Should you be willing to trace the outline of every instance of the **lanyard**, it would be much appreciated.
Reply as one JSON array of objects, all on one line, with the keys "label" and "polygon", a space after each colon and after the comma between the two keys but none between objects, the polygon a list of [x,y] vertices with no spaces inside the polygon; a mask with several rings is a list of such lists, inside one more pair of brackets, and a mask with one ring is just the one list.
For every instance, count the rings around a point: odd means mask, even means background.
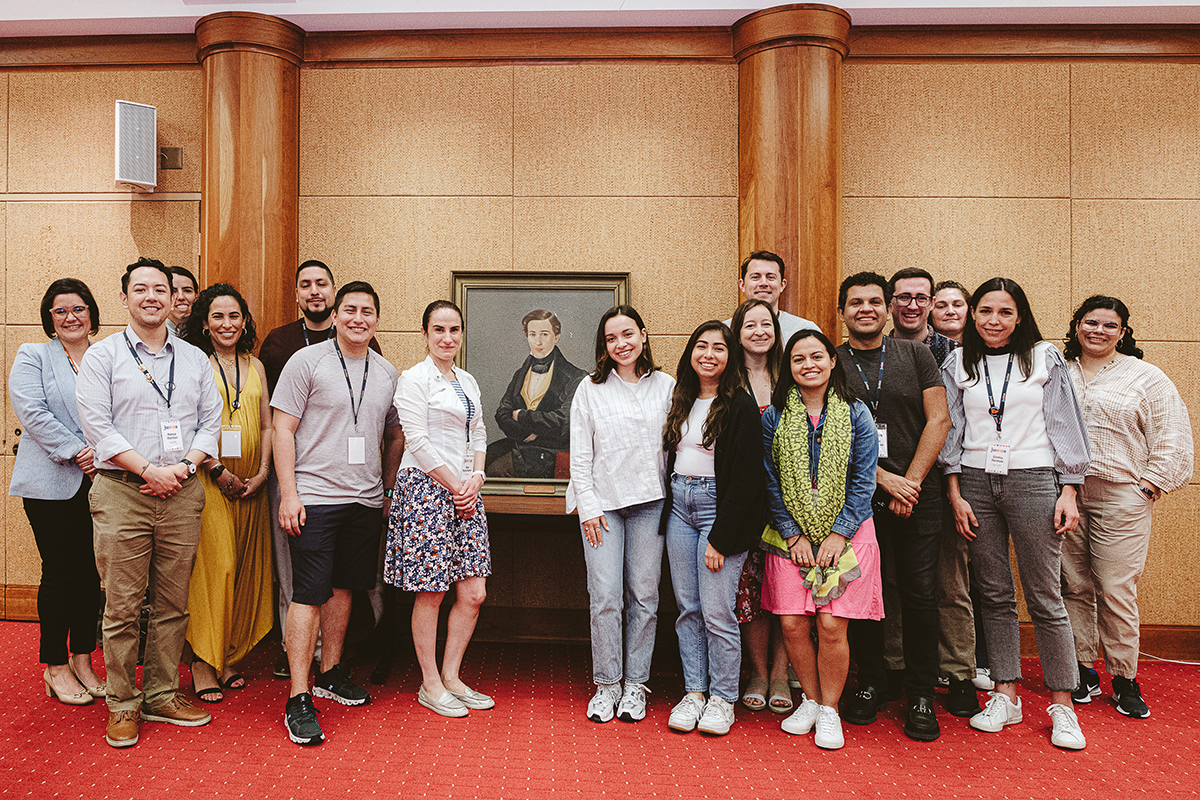
[{"label": "lanyard", "polygon": [[365,397],[365,393],[369,371],[370,357],[369,351],[364,366],[364,373],[360,395],[357,407],[355,406],[352,387],[346,363],[339,345],[335,337],[334,342],[336,351],[340,360],[346,380],[350,396],[350,405],[354,421],[355,428],[357,429],[357,423],[358,415]]},{"label": "lanyard", "polygon": [[79,370],[77,365],[71,355],[66,349],[65,345],[63,345],[64,352],[68,359],[70,365],[76,375],[78,375]]},{"label": "lanyard", "polygon": [[[309,335],[310,331],[307,326],[302,319],[302,330],[306,347],[311,344]],[[329,337],[327,331],[321,331],[326,334],[324,339],[320,341],[326,341]]]},{"label": "lanyard", "polygon": [[167,386],[167,391],[165,395],[154,377],[148,370],[138,355],[126,332],[122,332],[125,342],[138,367],[152,387],[167,404],[168,410],[170,410],[172,393],[175,387],[174,379],[175,369],[175,355],[173,349]]},{"label": "lanyard", "polygon": [[886,345],[887,337],[883,338],[879,364],[878,379],[873,398],[871,396],[872,392],[861,366],[856,359],[853,348],[848,348],[852,356],[851,360],[855,365],[859,373],[867,393],[867,397],[868,405],[872,413],[873,417],[876,416],[881,397],[882,387],[882,383],[886,353]]},{"label": "lanyard", "polygon": [[986,354],[984,358],[984,371],[989,403],[989,412],[992,416],[995,423],[998,439],[1001,435],[1002,421],[1006,400],[1007,389],[1009,384],[1014,355],[1010,352],[999,405],[995,404]]},{"label": "lanyard", "polygon": [[[240,386],[240,356],[235,354],[235,398],[230,406],[232,418],[232,412],[240,409],[240,395],[242,390]],[[229,385],[222,365],[219,358],[214,353],[225,389],[226,399],[228,404],[229,392]]]}]

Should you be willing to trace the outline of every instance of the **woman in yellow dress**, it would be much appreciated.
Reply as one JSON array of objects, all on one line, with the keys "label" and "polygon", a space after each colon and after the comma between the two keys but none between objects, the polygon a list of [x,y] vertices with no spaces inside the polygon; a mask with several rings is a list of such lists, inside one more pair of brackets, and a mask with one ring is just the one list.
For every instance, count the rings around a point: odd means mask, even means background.
[{"label": "woman in yellow dress", "polygon": [[267,497],[262,491],[271,463],[271,417],[264,365],[251,354],[257,340],[253,319],[244,298],[229,284],[215,284],[198,295],[188,322],[188,340],[209,354],[217,387],[224,401],[219,459],[209,458],[197,473],[205,485],[206,501],[201,520],[201,535],[189,593],[190,619],[186,638],[193,654],[192,668],[193,688],[201,702],[221,702],[226,691],[244,688],[246,679],[237,672],[236,665],[273,627],[271,531]]}]

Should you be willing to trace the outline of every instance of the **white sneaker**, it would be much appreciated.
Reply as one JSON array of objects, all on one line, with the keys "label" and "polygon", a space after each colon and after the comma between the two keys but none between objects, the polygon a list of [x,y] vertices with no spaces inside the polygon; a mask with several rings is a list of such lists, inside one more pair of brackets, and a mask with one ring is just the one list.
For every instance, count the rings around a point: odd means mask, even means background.
[{"label": "white sneaker", "polygon": [[809,733],[813,728],[819,713],[819,704],[815,701],[805,697],[794,712],[782,721],[781,727],[784,732],[795,735],[804,735]]},{"label": "white sneaker", "polygon": [[995,687],[995,683],[990,677],[990,670],[987,668],[978,668],[972,682],[976,688],[981,691],[992,691]]},{"label": "white sneaker", "polygon": [[722,736],[728,733],[735,719],[733,704],[719,697],[713,696],[708,700],[696,727],[701,733],[717,736]]},{"label": "white sneaker", "polygon": [[668,725],[670,729],[680,732],[690,732],[695,728],[704,711],[706,706],[702,697],[689,692],[672,710],[669,719]]},{"label": "white sneaker", "polygon": [[816,732],[814,741],[817,746],[823,749],[833,750],[840,749],[844,746],[844,739],[840,717],[836,709],[828,706],[819,706],[816,722]]},{"label": "white sneaker", "polygon": [[642,684],[626,683],[617,710],[617,718],[625,722],[637,722],[644,719],[646,711],[646,695],[650,691]]},{"label": "white sneaker", "polygon": [[613,719],[616,706],[621,697],[621,684],[598,685],[596,693],[589,702],[587,714],[589,720],[599,723],[604,723]]},{"label": "white sneaker", "polygon": [[1052,722],[1052,732],[1051,741],[1053,745],[1064,749],[1079,750],[1086,746],[1086,741],[1073,708],[1060,704],[1052,704],[1047,708]]},{"label": "white sneaker", "polygon": [[1022,721],[1022,704],[1019,697],[1015,704],[1003,693],[993,691],[989,693],[990,699],[983,711],[973,716],[969,721],[970,727],[987,732],[999,732],[1007,725],[1015,724]]}]

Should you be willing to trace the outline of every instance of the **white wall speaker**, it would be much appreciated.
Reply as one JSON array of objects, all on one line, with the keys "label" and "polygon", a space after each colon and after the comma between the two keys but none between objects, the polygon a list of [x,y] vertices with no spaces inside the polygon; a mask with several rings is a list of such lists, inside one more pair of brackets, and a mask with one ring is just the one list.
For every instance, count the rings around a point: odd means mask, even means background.
[{"label": "white wall speaker", "polygon": [[126,101],[117,100],[115,106],[115,181],[145,191],[153,191],[157,183],[157,138],[156,133],[157,107]]}]

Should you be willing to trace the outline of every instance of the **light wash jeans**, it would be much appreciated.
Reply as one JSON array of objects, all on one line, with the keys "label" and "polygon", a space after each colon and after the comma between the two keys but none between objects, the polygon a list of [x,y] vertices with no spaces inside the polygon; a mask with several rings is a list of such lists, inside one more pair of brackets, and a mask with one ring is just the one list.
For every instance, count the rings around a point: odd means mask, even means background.
[{"label": "light wash jeans", "polygon": [[1054,531],[1054,510],[1060,491],[1053,468],[1013,469],[1006,475],[986,474],[984,470],[964,467],[960,478],[960,494],[971,506],[979,525],[976,538],[970,542],[970,552],[981,594],[983,623],[992,677],[997,683],[1015,682],[1021,678],[1019,628],[1014,584],[1009,553],[1010,536],[1027,606],[1032,620],[1045,683],[1051,691],[1073,691],[1078,683],[1073,633],[1061,591],[1061,555],[1064,538]]},{"label": "light wash jeans", "polygon": [[[660,500],[604,512],[609,529],[603,532],[601,546],[593,548],[583,535],[584,555],[590,604],[591,641],[593,664],[593,676],[595,684],[638,683],[648,682],[655,641],[661,565],[664,543],[658,531],[663,504]],[[624,628],[622,632],[622,614],[624,610]]]},{"label": "light wash jeans", "polygon": [[737,591],[746,553],[727,556],[721,569],[714,574],[705,566],[704,557],[708,544],[708,534],[716,517],[716,478],[672,475],[673,504],[666,531],[666,543],[675,598],[680,612],[676,624],[686,692],[706,692],[732,703],[737,701],[741,660],[741,641],[735,605]]}]

